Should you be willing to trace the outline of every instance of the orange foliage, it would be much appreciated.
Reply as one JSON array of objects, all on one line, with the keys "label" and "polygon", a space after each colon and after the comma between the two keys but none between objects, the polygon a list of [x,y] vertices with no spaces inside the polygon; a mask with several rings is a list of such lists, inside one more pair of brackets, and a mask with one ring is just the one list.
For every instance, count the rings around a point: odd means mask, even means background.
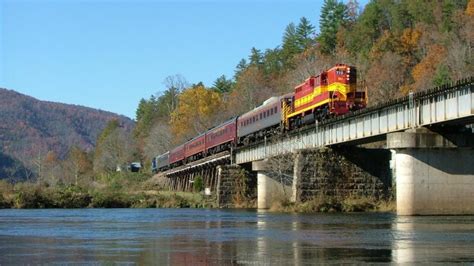
[{"label": "orange foliage", "polygon": [[406,28],[403,32],[400,38],[400,52],[403,53],[407,53],[409,54],[416,50],[418,46],[418,42],[422,34],[420,30],[418,29]]},{"label": "orange foliage", "polygon": [[371,53],[372,58],[377,59],[381,57],[385,52],[390,51],[391,51],[394,45],[394,38],[393,34],[389,31],[385,30],[382,35],[374,44],[372,48]]},{"label": "orange foliage", "polygon": [[253,108],[258,105],[263,101],[270,97],[275,93],[268,86],[262,71],[255,67],[249,67],[238,76],[237,80],[237,84],[235,88],[232,92],[228,102],[229,110],[233,116],[247,111]]},{"label": "orange foliage", "polygon": [[392,52],[387,52],[382,55],[380,59],[375,61],[368,70],[365,76],[371,105],[386,101],[388,99],[392,99],[400,96],[399,87],[403,84],[405,67],[401,64],[402,58],[400,55]]},{"label": "orange foliage", "polygon": [[46,155],[45,159],[45,163],[49,164],[53,164],[57,162],[58,159],[56,153],[53,151],[48,151],[48,153]]},{"label": "orange foliage", "polygon": [[195,136],[213,126],[217,115],[218,116],[222,106],[222,101],[219,93],[207,89],[202,86],[196,86],[196,87],[185,90],[179,95],[178,106],[171,114],[171,131],[176,138],[174,139],[176,144],[188,138]]},{"label": "orange foliage", "polygon": [[469,16],[474,16],[474,0],[470,0],[468,3],[466,10],[466,14]]},{"label": "orange foliage", "polygon": [[399,92],[403,95],[408,95],[409,92],[413,90],[412,87],[413,86],[407,85],[402,85],[399,90],[401,91]]},{"label": "orange foliage", "polygon": [[412,76],[415,82],[414,87],[415,91],[427,86],[431,86],[432,77],[433,77],[440,62],[442,61],[446,54],[446,48],[442,46],[437,44],[432,44],[434,45],[429,46],[428,52],[426,56],[422,59],[420,63],[415,66],[412,71]]}]

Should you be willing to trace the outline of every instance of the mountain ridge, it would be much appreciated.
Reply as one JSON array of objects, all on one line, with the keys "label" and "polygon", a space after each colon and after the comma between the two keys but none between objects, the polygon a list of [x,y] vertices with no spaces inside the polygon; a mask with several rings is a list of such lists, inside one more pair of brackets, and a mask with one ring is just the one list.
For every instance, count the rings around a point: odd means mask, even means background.
[{"label": "mountain ridge", "polygon": [[125,130],[130,132],[136,122],[125,116],[106,111],[78,105],[39,100],[31,96],[20,93],[14,90],[0,88],[0,152],[23,162],[24,164],[34,156],[39,156],[48,152],[52,151],[61,159],[66,157],[69,150],[72,146],[77,146],[86,151],[93,151],[98,136],[110,120],[117,119]]}]

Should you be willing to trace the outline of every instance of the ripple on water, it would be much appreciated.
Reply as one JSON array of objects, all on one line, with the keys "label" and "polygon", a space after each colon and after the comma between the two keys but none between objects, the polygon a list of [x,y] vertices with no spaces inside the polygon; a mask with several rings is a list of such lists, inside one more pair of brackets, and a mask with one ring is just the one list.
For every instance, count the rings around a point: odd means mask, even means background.
[{"label": "ripple on water", "polygon": [[52,210],[0,210],[0,264],[51,263],[103,263],[114,262],[123,263],[184,264],[305,264],[318,262],[333,263],[362,262],[474,262],[474,217],[463,216],[417,217],[397,217],[392,214],[362,213],[356,214],[283,214],[245,210],[167,209],[87,209],[71,210],[56,209]]}]

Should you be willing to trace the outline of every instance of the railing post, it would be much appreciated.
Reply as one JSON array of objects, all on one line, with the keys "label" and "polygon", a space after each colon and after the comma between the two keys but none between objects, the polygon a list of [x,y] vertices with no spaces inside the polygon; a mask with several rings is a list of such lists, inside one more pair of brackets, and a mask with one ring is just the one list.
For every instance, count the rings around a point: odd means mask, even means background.
[{"label": "railing post", "polygon": [[267,158],[267,137],[265,134],[264,139],[264,158]]},{"label": "railing post", "polygon": [[409,93],[409,109],[411,124],[411,128],[415,128],[416,126],[415,109],[414,98],[414,94],[411,90]]}]

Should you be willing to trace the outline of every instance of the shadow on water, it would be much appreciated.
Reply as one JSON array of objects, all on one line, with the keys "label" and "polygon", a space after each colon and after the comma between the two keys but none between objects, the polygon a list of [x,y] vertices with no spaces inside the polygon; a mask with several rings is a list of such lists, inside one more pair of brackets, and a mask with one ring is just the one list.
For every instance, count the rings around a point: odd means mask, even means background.
[{"label": "shadow on water", "polygon": [[273,213],[239,210],[149,209],[137,210],[89,209],[85,210],[1,210],[0,215],[0,264],[49,263],[106,263],[111,262],[149,264],[197,265],[216,264],[289,264],[299,265],[319,263],[375,262],[474,262],[474,217],[397,217],[392,214],[316,214],[310,215]]}]

